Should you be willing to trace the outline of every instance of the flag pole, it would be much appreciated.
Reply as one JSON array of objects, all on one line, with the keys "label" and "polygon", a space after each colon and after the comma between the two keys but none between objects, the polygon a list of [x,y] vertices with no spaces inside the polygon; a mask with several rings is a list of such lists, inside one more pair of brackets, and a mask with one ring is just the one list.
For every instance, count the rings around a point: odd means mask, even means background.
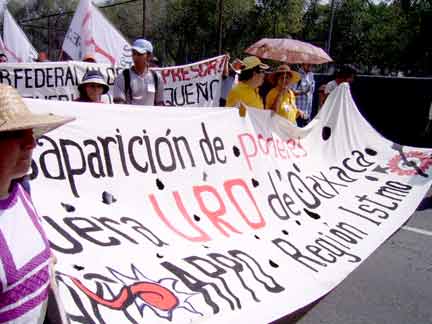
[{"label": "flag pole", "polygon": [[143,7],[142,14],[142,36],[145,37],[146,37],[146,0],[142,0],[142,9]]}]

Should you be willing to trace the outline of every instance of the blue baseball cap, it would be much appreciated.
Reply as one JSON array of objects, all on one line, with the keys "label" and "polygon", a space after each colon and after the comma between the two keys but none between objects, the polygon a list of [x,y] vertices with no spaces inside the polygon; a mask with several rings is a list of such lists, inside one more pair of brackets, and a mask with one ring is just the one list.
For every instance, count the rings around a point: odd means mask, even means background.
[{"label": "blue baseball cap", "polygon": [[148,40],[141,38],[139,38],[134,41],[132,45],[132,49],[136,51],[141,54],[149,53],[152,54],[153,52],[153,48],[152,44]]}]

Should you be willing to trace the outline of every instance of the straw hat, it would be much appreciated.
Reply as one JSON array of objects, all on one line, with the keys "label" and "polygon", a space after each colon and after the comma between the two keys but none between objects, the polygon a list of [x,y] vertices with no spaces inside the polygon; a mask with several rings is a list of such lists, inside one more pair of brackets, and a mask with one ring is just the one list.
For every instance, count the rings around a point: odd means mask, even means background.
[{"label": "straw hat", "polygon": [[258,57],[254,56],[247,56],[249,57],[245,57],[242,61],[244,64],[242,71],[248,70],[257,67],[255,66],[259,66],[262,70],[265,70],[269,68],[269,66],[263,63],[262,62]]},{"label": "straw hat", "polygon": [[0,84],[0,134],[3,132],[13,131],[29,129],[33,129],[33,133],[36,138],[62,125],[75,119],[72,117],[64,117],[52,114],[35,114],[30,111],[15,88],[4,84]]},{"label": "straw hat", "polygon": [[82,79],[82,82],[78,85],[78,89],[81,93],[82,92],[85,84],[93,83],[102,85],[103,89],[103,94],[105,94],[109,91],[109,87],[102,74],[97,70],[88,70],[84,75]]},{"label": "straw hat", "polygon": [[273,74],[276,75],[282,73],[287,73],[291,75],[290,82],[295,84],[301,80],[301,75],[297,72],[293,70],[287,65],[285,64],[283,64],[279,66]]}]

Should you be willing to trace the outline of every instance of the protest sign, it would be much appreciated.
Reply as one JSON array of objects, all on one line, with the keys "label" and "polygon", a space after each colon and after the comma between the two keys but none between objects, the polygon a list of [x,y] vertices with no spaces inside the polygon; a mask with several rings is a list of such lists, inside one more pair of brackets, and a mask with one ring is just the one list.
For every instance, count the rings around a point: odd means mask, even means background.
[{"label": "protest sign", "polygon": [[[55,62],[24,64],[3,63],[0,67],[0,83],[8,84],[18,89],[21,95],[28,98],[33,98],[53,100],[75,100],[78,96],[77,87],[86,71],[90,69],[96,69],[100,71],[111,88],[117,75],[122,71],[123,67],[106,64],[100,64],[69,61],[67,62]],[[223,69],[227,57],[223,55],[187,65],[154,69],[160,73],[164,84],[164,101],[167,106],[219,106],[220,91]]]},{"label": "protest sign", "polygon": [[3,32],[4,50],[9,62],[33,62],[38,56],[37,52],[32,45],[23,31],[16,22],[13,17],[10,13],[8,9],[5,9],[4,14]]},{"label": "protest sign", "polygon": [[330,95],[318,116],[306,128],[298,128],[269,111],[249,109],[245,118],[239,118],[237,109],[157,108],[137,109],[131,106],[72,103],[61,105],[53,101],[26,100],[34,112],[53,112],[77,117],[76,121],[38,139],[32,165],[32,196],[58,260],[56,267],[59,291],[67,317],[71,323],[242,323],[266,323],[290,313],[318,299],[336,286],[409,218],[431,184],[432,172],[431,150],[397,145],[381,137],[365,120],[354,105],[347,84],[342,84]]}]

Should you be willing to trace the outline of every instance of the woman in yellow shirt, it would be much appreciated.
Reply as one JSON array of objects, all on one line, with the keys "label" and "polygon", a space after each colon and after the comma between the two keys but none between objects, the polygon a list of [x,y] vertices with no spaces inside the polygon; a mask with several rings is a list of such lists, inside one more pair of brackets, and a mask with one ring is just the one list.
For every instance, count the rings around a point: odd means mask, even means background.
[{"label": "woman in yellow shirt", "polygon": [[[241,108],[241,104],[260,109],[264,109],[263,101],[258,92],[258,88],[262,85],[264,78],[264,71],[268,69],[268,65],[262,63],[260,59],[254,56],[250,56],[243,59],[244,67],[243,67],[239,76],[239,83],[230,90],[227,97],[226,107],[237,107]],[[240,110],[240,115],[244,117],[244,111]]]},{"label": "woman in yellow shirt", "polygon": [[301,77],[299,73],[291,70],[288,65],[281,65],[274,73],[276,79],[277,85],[267,94],[265,102],[265,109],[271,109],[281,116],[296,124],[296,119],[299,117],[303,118],[304,116],[303,112],[296,107],[295,93],[289,88],[291,84],[294,84],[300,81]]}]

